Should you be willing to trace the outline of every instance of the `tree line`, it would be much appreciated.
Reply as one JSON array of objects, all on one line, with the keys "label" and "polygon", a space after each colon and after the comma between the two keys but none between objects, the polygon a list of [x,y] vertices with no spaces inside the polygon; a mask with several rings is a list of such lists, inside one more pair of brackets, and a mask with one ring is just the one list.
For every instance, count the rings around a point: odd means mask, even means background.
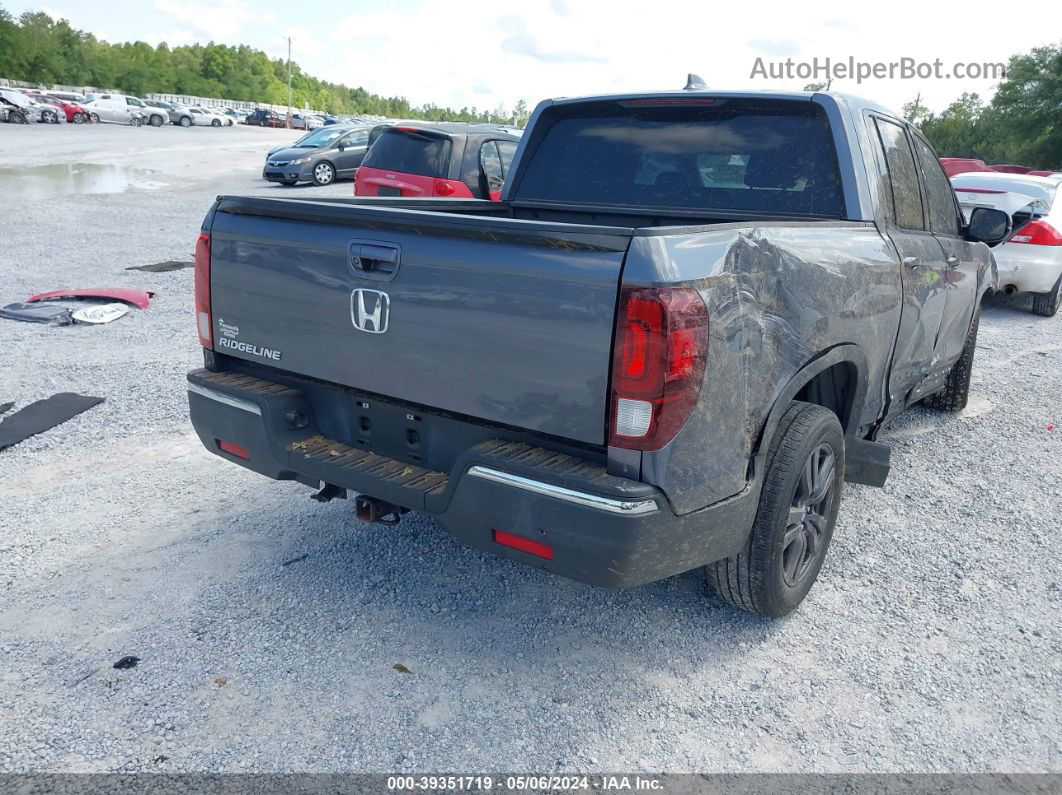
[{"label": "tree line", "polygon": [[983,160],[989,164],[1019,164],[1038,169],[1062,170],[1062,45],[1036,48],[1026,54],[1013,56],[1009,61],[1006,77],[999,85],[991,100],[986,103],[977,93],[964,93],[940,113],[931,113],[918,98],[904,105],[903,112],[906,118],[916,124],[942,156],[970,157]]},{"label": "tree line", "polygon": [[[231,46],[213,43],[171,47],[163,42],[154,47],[142,41],[113,44],[71,27],[65,19],[56,20],[44,12],[25,12],[16,19],[0,5],[0,77],[39,84],[85,86],[116,90],[136,96],[152,93],[189,95],[284,106],[288,101],[287,62],[247,46]],[[383,97],[359,87],[354,88],[309,76],[293,61],[291,65],[292,105],[334,113],[376,115],[395,118],[517,123],[527,119],[527,105],[521,100],[511,112],[502,107],[490,111],[467,107],[457,109],[429,104],[414,107],[405,97]]]},{"label": "tree line", "polygon": [[[1062,170],[1062,43],[1033,49],[1028,53],[1011,56],[1005,78],[1001,81],[991,101],[986,103],[977,93],[964,93],[941,112],[933,114],[921,101],[920,94],[903,106],[902,113],[907,120],[917,125],[941,156],[981,159],[988,164],[1018,164],[1041,170]],[[814,83],[806,85],[804,90],[815,91],[830,90],[830,84]]]}]

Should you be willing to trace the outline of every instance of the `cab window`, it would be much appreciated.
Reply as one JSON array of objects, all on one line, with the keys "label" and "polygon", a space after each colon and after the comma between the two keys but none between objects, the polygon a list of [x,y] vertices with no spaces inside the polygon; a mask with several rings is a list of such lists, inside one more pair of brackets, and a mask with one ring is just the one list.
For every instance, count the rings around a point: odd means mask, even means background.
[{"label": "cab window", "polygon": [[930,227],[933,232],[938,234],[959,235],[960,231],[954,191],[937,157],[928,144],[918,135],[913,136],[915,149],[923,175],[927,195]]},{"label": "cab window", "polygon": [[913,230],[925,230],[921,195],[917,170],[912,152],[903,127],[898,124],[877,117],[875,121],[884,151],[888,171],[892,188],[895,222],[901,228]]}]

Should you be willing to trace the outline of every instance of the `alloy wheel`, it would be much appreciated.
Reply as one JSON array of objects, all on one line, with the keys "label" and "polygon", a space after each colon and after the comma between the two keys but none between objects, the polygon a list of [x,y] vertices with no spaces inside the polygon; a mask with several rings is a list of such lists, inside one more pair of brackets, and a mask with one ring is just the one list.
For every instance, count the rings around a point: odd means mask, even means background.
[{"label": "alloy wheel", "polygon": [[824,537],[834,496],[837,466],[834,452],[830,444],[821,444],[814,448],[805,462],[788,515],[786,530],[782,542],[782,573],[786,586],[797,588],[815,567],[815,563],[824,550]]}]

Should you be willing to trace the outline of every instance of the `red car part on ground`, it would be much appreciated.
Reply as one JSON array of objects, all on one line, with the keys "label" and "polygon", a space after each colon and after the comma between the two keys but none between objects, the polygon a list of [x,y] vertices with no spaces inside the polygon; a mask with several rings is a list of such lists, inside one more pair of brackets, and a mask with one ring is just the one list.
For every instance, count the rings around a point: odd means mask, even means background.
[{"label": "red car part on ground", "polygon": [[150,304],[150,300],[154,293],[137,289],[125,288],[89,288],[85,289],[73,289],[57,290],[46,292],[32,296],[26,299],[26,303],[33,303],[45,300],[69,298],[98,298],[115,300],[131,304],[141,309],[147,309]]}]

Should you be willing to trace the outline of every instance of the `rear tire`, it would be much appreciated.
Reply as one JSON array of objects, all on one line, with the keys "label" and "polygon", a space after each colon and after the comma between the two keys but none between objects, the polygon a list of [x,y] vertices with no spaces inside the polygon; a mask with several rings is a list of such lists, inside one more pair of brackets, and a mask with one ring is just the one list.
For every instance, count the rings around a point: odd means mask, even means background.
[{"label": "rear tire", "polygon": [[744,548],[736,555],[708,565],[705,570],[708,583],[719,597],[733,606],[764,616],[781,617],[795,609],[807,595],[816,580],[831,539],[840,503],[844,471],[845,455],[843,431],[836,415],[822,406],[796,401],[785,412],[772,439],[767,458],[767,467],[754,524]]},{"label": "rear tire", "polygon": [[84,113],[76,112],[73,116],[72,120],[74,124],[83,124],[86,120]]},{"label": "rear tire", "polygon": [[192,122],[191,118],[188,116],[182,116],[179,122],[181,126],[186,128],[191,126]]},{"label": "rear tire", "polygon": [[217,119],[213,119],[211,122],[211,126],[215,127],[219,127],[221,126],[221,122]]},{"label": "rear tire", "polygon": [[42,115],[42,121],[46,123],[51,123],[58,124],[58,116],[53,112],[49,111],[45,111]]},{"label": "rear tire", "polygon": [[150,122],[151,126],[156,127],[161,127],[163,124],[163,120],[161,116],[154,114],[150,117]]},{"label": "rear tire", "polygon": [[1045,293],[1034,293],[1032,309],[1033,313],[1045,317],[1052,317],[1056,315],[1062,303],[1062,276],[1060,276],[1051,290]]},{"label": "rear tire", "polygon": [[960,358],[952,367],[948,374],[943,390],[924,398],[921,402],[928,407],[937,410],[956,412],[965,408],[967,404],[979,323],[979,312],[977,312],[972,323]]}]

